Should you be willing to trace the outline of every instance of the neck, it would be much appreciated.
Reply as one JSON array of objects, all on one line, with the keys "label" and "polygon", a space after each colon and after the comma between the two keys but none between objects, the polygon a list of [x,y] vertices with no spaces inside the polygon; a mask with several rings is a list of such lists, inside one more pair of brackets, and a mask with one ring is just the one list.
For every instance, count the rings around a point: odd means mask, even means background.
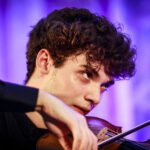
[{"label": "neck", "polygon": [[[45,129],[48,127],[46,127],[41,115],[36,111],[32,112],[30,112],[26,113],[26,115],[37,128],[41,128]],[[43,82],[39,82],[38,76],[37,78],[34,74],[32,76],[26,84],[26,86],[37,88],[41,87],[41,83]]]},{"label": "neck", "polygon": [[44,82],[41,82],[39,78],[33,74],[30,78],[26,84],[26,86],[28,86],[38,88],[42,86],[42,84],[40,84]]},{"label": "neck", "polygon": [[40,128],[44,129],[48,128],[46,127],[41,115],[37,112],[36,111],[32,112],[26,113],[26,115],[37,128]]}]

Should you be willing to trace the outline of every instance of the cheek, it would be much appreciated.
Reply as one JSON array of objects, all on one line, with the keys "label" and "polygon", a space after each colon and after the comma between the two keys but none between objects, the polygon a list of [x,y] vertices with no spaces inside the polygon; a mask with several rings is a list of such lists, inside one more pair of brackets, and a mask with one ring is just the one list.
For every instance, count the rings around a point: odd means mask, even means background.
[{"label": "cheek", "polygon": [[59,85],[59,89],[57,90],[61,91],[61,95],[63,95],[63,99],[67,100],[70,99],[68,100],[73,99],[77,99],[79,97],[83,96],[85,88],[74,76],[65,76],[61,78],[62,80],[58,83]]},{"label": "cheek", "polygon": [[69,78],[68,76],[67,79],[66,77],[64,81],[63,79],[63,85],[64,83],[63,87],[64,91],[68,93],[69,94],[70,92],[70,95],[74,95],[79,94],[83,91],[80,90],[82,89],[80,85],[78,83],[76,79],[77,78],[71,77]]}]

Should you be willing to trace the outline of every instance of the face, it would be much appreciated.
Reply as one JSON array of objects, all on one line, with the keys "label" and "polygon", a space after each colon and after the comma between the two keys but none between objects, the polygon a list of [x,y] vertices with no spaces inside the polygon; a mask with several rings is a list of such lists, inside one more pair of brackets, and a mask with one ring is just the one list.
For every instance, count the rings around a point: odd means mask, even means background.
[{"label": "face", "polygon": [[104,67],[102,65],[98,71],[94,69],[96,65],[96,64],[91,65],[93,66],[88,66],[86,60],[85,56],[86,55],[82,54],[78,56],[72,56],[68,58],[62,67],[58,68],[56,68],[52,65],[48,74],[44,76],[43,81],[42,83],[41,81],[41,87],[44,91],[45,90],[58,97],[68,105],[75,110],[84,115],[86,114],[93,109],[95,105],[97,105],[100,101],[100,97],[101,95],[111,83],[113,83],[111,78],[106,75],[104,71]]}]

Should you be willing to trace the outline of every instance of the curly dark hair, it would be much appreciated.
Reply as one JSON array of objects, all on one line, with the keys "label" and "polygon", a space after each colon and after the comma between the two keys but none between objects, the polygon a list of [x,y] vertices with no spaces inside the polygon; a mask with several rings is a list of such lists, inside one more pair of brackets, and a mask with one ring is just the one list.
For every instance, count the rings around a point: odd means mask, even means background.
[{"label": "curly dark hair", "polygon": [[63,65],[67,57],[80,54],[85,53],[88,64],[90,64],[97,61],[100,65],[104,65],[105,71],[108,75],[116,79],[123,79],[128,78],[134,75],[135,71],[135,60],[136,52],[135,48],[131,47],[131,42],[130,38],[123,33],[103,16],[98,16],[92,13],[88,9],[70,8],[65,8],[60,10],[56,10],[51,13],[45,18],[41,19],[36,25],[30,33],[29,41],[27,45],[28,50],[27,51],[27,76],[26,83],[31,76],[35,68],[35,63],[36,57],[39,51],[44,48],[48,50],[54,62],[55,67],[59,67]]}]

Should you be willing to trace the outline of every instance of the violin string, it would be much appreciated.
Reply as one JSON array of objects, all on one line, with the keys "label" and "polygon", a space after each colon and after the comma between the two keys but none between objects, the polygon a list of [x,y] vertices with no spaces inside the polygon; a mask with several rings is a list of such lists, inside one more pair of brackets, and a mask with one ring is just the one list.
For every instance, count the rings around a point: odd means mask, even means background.
[{"label": "violin string", "polygon": [[133,133],[138,130],[150,125],[150,120],[147,121],[135,127],[130,130],[127,131],[123,133],[118,133],[120,134],[116,135],[113,137],[103,141],[99,144],[99,147],[101,147],[105,145],[113,142],[119,140],[117,139],[121,139],[126,136],[132,133]]},{"label": "violin string", "polygon": [[[110,137],[112,137],[116,135],[116,134],[113,133],[109,131],[105,134],[108,135]],[[122,142],[126,140],[124,138],[121,138],[115,142]]]},{"label": "violin string", "polygon": [[[108,129],[108,132],[105,134],[109,136],[107,137],[111,137],[110,138],[118,134],[117,132],[113,131]],[[124,138],[121,138],[115,142],[119,143],[125,141],[125,139]],[[100,131],[96,128],[92,128],[92,129],[95,134],[99,132]]]}]

